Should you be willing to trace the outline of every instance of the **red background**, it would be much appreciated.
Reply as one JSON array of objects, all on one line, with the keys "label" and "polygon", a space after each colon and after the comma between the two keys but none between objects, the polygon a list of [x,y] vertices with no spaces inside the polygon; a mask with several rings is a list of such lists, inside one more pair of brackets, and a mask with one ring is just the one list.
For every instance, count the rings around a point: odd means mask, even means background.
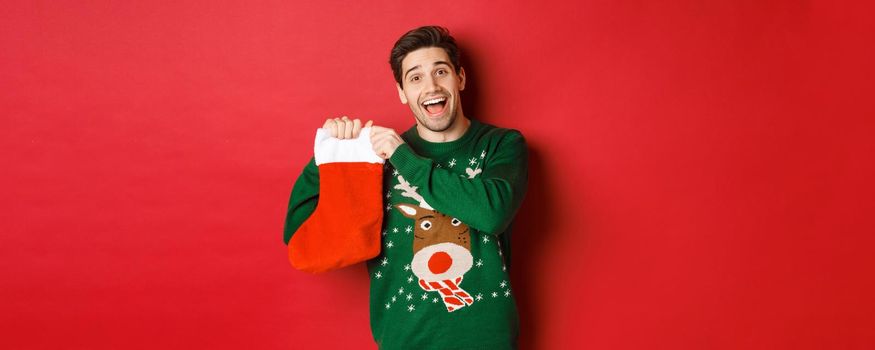
[{"label": "red background", "polygon": [[537,2],[528,6],[505,0],[477,4],[393,2],[231,2],[16,1],[0,9],[0,85],[3,221],[0,249],[0,347],[7,349],[374,348],[368,324],[367,277],[363,265],[315,276],[292,270],[280,234],[291,184],[311,155],[313,133],[326,117],[347,114],[401,130],[413,125],[410,111],[398,102],[387,60],[392,43],[405,31],[423,24],[445,24],[461,43],[470,85],[463,95],[468,116],[524,131],[531,149],[530,189],[515,231],[512,277],[522,316],[522,343],[526,349],[824,349],[872,349],[875,345],[873,185],[873,42],[872,8],[826,1]]}]

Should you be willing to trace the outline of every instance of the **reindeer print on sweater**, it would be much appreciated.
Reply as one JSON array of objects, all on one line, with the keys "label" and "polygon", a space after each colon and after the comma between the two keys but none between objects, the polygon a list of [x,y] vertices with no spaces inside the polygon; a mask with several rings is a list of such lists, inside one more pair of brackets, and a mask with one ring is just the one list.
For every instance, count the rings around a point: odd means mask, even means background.
[{"label": "reindeer print on sweater", "polygon": [[419,205],[405,204],[396,204],[395,207],[405,216],[415,221],[413,236],[413,260],[410,265],[413,272],[419,279],[418,284],[425,291],[438,292],[449,313],[473,303],[474,299],[460,286],[465,273],[470,270],[473,264],[473,258],[470,251],[471,241],[470,228],[458,219],[443,214],[431,208],[416,191],[417,187],[412,186],[399,175],[399,183],[395,188],[403,191],[402,196],[413,198],[419,201]]}]

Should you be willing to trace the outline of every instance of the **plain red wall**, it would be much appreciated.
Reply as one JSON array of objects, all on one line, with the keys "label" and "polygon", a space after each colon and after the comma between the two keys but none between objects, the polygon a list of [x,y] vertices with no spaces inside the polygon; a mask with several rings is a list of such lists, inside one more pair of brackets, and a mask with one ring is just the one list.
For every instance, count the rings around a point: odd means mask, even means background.
[{"label": "plain red wall", "polygon": [[463,46],[470,86],[463,95],[467,114],[487,122],[523,130],[531,149],[531,186],[514,235],[513,280],[522,315],[522,342],[525,349],[870,349],[875,347],[875,265],[873,101],[873,26],[868,6],[821,1],[532,2],[495,1],[472,4],[429,2],[234,2],[14,1],[0,9],[0,148],[2,152],[2,230],[0,248],[0,347],[6,349],[285,349],[374,349],[368,323],[368,279],[362,265],[314,277],[290,268],[280,234],[291,184],[311,155],[313,133],[325,117],[346,114],[402,130],[413,124],[409,110],[398,102],[387,60],[392,43],[405,31],[423,24],[447,25]]}]

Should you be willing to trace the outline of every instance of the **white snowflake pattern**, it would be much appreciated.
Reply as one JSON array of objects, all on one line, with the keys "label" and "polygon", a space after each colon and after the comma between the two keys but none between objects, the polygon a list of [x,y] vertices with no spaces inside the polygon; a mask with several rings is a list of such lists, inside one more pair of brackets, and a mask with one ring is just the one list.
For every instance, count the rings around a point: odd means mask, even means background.
[{"label": "white snowflake pattern", "polygon": [[391,208],[391,204],[387,204],[386,209],[386,211],[390,211],[392,207]]},{"label": "white snowflake pattern", "polygon": [[411,269],[410,264],[406,264],[404,267],[405,272],[406,271],[409,271]]},{"label": "white snowflake pattern", "polygon": [[481,159],[485,158],[486,152],[484,151],[486,150],[482,151],[480,157]]},{"label": "white snowflake pattern", "polygon": [[386,245],[387,248],[392,248],[394,245],[395,244],[391,241],[388,241]]},{"label": "white snowflake pattern", "polygon": [[382,235],[384,235],[384,236],[388,234],[388,232],[389,231],[386,230],[382,231]]},{"label": "white snowflake pattern", "polygon": [[436,168],[442,168],[442,166],[439,162],[436,166]]},{"label": "white snowflake pattern", "polygon": [[412,276],[408,276],[407,281],[409,283],[411,283],[413,281],[413,277]]},{"label": "white snowflake pattern", "polygon": [[428,297],[427,293],[423,293],[421,297],[421,300],[426,300]]},{"label": "white snowflake pattern", "polygon": [[397,227],[395,228],[393,228],[393,233],[398,233],[399,232]]},{"label": "white snowflake pattern", "polygon": [[510,294],[510,290],[505,290],[504,292],[504,296],[507,297],[509,297],[511,293]]},{"label": "white snowflake pattern", "polygon": [[483,299],[483,298],[482,294],[478,293],[475,297],[476,300],[479,301]]},{"label": "white snowflake pattern", "polygon": [[386,198],[391,198],[391,191],[387,191]]},{"label": "white snowflake pattern", "polygon": [[496,292],[492,292],[491,296],[494,298],[496,298],[498,295],[498,293]]},{"label": "white snowflake pattern", "polygon": [[408,312],[413,312],[415,309],[414,305],[410,304],[412,305],[409,305],[407,309],[408,309]]},{"label": "white snowflake pattern", "polygon": [[386,303],[385,307],[386,309],[390,309],[391,305],[391,303]]},{"label": "white snowflake pattern", "polygon": [[456,160],[453,158],[448,164],[449,167],[452,168],[453,168],[456,163]]},{"label": "white snowflake pattern", "polygon": [[381,266],[385,266],[389,263],[388,258],[389,257],[384,257],[381,261]]},{"label": "white snowflake pattern", "polygon": [[382,274],[379,270],[378,273],[377,271],[374,277],[378,279],[382,278]]},{"label": "white snowflake pattern", "polygon": [[500,286],[501,288],[505,288],[507,285],[507,281],[502,281],[500,284]]},{"label": "white snowflake pattern", "polygon": [[406,299],[406,300],[410,301],[408,300],[412,300],[413,296],[412,294],[407,294]]},{"label": "white snowflake pattern", "polygon": [[412,230],[412,226],[409,226],[409,225],[405,228],[405,232],[408,233],[410,233]]},{"label": "white snowflake pattern", "polygon": [[399,171],[398,173],[397,169],[393,169],[393,176],[395,176],[399,175]]},{"label": "white snowflake pattern", "polygon": [[404,288],[402,287],[400,287],[398,293],[399,295],[404,293]]},{"label": "white snowflake pattern", "polygon": [[435,303],[436,303],[440,300],[437,298],[433,298],[432,302]]},{"label": "white snowflake pattern", "polygon": [[477,159],[474,157],[472,157],[469,162],[469,164],[473,166],[475,163],[476,165]]},{"label": "white snowflake pattern", "polygon": [[483,242],[486,243],[488,243],[490,241],[488,237],[486,236],[483,237]]},{"label": "white snowflake pattern", "polygon": [[483,263],[482,259],[478,259],[478,261],[476,263],[476,267],[480,267],[484,264]]},{"label": "white snowflake pattern", "polygon": [[396,301],[396,297],[394,295],[391,299],[392,302],[394,303]]}]

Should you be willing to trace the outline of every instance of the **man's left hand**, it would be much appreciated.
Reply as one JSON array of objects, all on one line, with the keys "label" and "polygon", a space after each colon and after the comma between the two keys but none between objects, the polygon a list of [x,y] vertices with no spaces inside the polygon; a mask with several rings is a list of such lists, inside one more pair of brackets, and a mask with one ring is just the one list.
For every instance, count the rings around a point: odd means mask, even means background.
[{"label": "man's left hand", "polygon": [[372,126],[370,136],[372,145],[375,152],[378,156],[384,159],[389,159],[397,148],[400,145],[404,143],[403,139],[392,129],[378,126]]}]

